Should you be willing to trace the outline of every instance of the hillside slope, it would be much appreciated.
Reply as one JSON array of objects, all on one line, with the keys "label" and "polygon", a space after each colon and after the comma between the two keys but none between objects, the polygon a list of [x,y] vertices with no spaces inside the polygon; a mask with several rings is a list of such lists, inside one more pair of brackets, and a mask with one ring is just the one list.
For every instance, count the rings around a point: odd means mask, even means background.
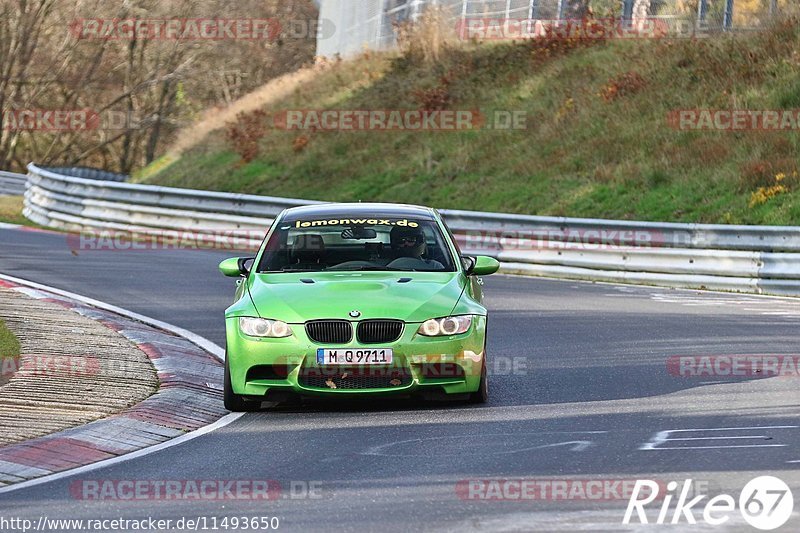
[{"label": "hillside slope", "polygon": [[140,180],[155,184],[339,201],[374,200],[428,204],[440,207],[538,214],[694,222],[800,224],[800,178],[798,174],[798,129],[773,131],[690,131],[678,129],[670,119],[677,109],[783,110],[800,108],[800,21],[792,18],[764,33],[691,40],[611,40],[541,39],[519,43],[469,44],[444,48],[438,60],[427,62],[416,47],[403,54],[371,54],[324,69],[264,110],[269,114],[296,109],[478,109],[490,119],[496,110],[526,113],[527,129],[430,132],[398,131],[287,131],[271,128],[271,118],[252,114],[243,123],[246,140],[257,139],[258,152],[250,163],[241,160],[242,136],[232,143],[225,129],[215,130],[174,161],[161,161],[142,173]]}]

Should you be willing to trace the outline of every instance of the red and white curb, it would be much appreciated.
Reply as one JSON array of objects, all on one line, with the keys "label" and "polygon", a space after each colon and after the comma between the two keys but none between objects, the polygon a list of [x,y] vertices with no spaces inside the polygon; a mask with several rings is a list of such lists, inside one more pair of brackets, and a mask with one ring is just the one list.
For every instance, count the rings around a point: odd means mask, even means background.
[{"label": "red and white curb", "polygon": [[0,494],[106,466],[152,453],[192,439],[224,426],[239,418],[242,414],[230,414],[224,409],[221,394],[224,352],[220,347],[203,338],[177,327],[88,298],[10,276],[0,275],[0,287],[10,288],[33,298],[46,300],[93,319],[116,331],[130,340],[146,354],[156,369],[160,384],[158,392],[143,401],[120,413],[85,425],[0,448]]}]

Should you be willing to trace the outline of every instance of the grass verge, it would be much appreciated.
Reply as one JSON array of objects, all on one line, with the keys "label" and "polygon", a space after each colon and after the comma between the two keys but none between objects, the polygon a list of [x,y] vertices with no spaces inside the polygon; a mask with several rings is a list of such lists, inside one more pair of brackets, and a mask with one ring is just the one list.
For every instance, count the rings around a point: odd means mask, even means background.
[{"label": "grass verge", "polygon": [[17,366],[18,359],[20,354],[20,346],[18,340],[10,330],[6,327],[4,322],[0,319],[0,386],[4,385],[10,378]]},{"label": "grass verge", "polygon": [[23,198],[20,196],[8,196],[0,195],[0,222],[15,224],[31,224],[22,214],[23,204]]}]

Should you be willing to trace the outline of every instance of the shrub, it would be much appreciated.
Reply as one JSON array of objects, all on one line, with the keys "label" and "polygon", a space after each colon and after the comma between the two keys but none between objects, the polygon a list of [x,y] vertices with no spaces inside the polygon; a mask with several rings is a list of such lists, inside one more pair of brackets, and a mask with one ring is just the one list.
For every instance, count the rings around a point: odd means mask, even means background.
[{"label": "shrub", "polygon": [[294,152],[300,152],[310,143],[310,138],[305,135],[301,135],[294,139],[293,144],[293,148],[292,146]]},{"label": "shrub", "polygon": [[630,71],[610,80],[603,88],[600,94],[606,102],[610,102],[624,96],[634,94],[638,92],[646,86],[646,81],[641,75],[634,71]]},{"label": "shrub", "polygon": [[260,153],[259,142],[266,134],[267,129],[266,122],[267,113],[262,110],[256,110],[250,113],[239,113],[236,118],[236,122],[227,124],[226,138],[235,152],[241,156],[241,163],[245,164],[254,160]]},{"label": "shrub", "polygon": [[[795,185],[798,179],[798,166],[796,160],[789,158],[784,158],[780,159],[761,159],[747,162],[741,167],[740,182],[740,190],[745,191],[752,191],[771,187],[779,184],[792,186]],[[783,176],[778,179],[778,176]]]}]

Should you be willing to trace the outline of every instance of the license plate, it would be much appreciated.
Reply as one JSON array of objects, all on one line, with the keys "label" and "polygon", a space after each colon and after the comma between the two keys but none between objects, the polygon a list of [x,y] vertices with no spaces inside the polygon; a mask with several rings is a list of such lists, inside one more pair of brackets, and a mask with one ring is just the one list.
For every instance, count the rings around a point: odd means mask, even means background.
[{"label": "license plate", "polygon": [[391,364],[393,360],[393,349],[376,348],[378,349],[317,349],[317,363],[320,365],[384,365]]}]

